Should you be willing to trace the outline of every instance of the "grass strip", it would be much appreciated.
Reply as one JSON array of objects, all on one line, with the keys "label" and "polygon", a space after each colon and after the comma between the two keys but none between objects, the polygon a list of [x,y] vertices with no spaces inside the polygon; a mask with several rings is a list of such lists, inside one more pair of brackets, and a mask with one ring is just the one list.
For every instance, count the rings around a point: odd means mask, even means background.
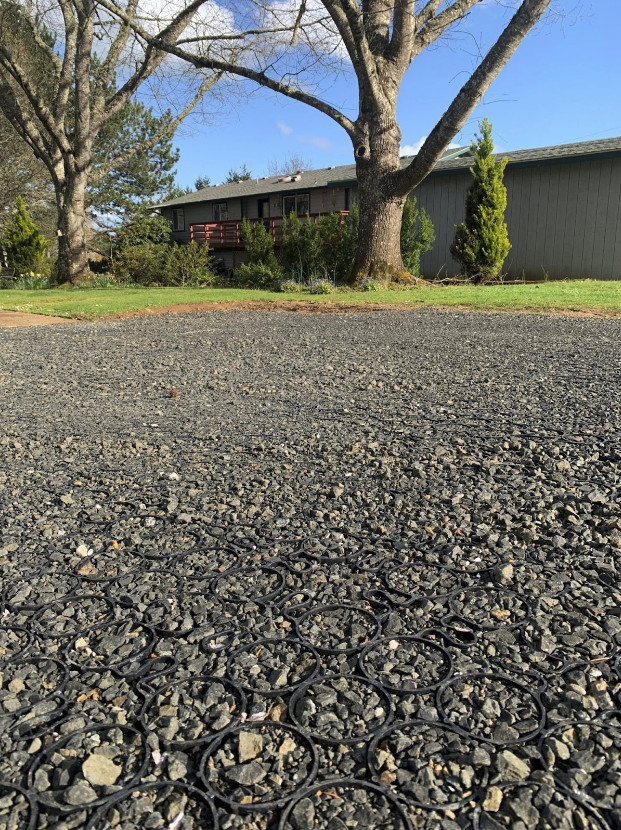
[{"label": "grass strip", "polygon": [[363,292],[340,290],[328,295],[288,294],[260,290],[225,288],[204,289],[198,288],[141,288],[137,287],[104,289],[66,288],[35,290],[7,289],[0,291],[0,309],[78,319],[91,320],[165,308],[180,304],[187,305],[205,303],[280,303],[291,301],[353,305],[378,304],[400,305],[416,307],[454,307],[485,311],[580,312],[614,315],[621,315],[621,282],[584,280],[513,285],[473,286],[435,286],[397,291],[386,290]]}]

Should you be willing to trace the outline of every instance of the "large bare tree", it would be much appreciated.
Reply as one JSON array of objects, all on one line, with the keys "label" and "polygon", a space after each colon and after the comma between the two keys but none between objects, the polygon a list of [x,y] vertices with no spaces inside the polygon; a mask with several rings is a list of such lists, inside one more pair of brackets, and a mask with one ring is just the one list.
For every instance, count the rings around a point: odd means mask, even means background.
[{"label": "large bare tree", "polygon": [[[487,0],[290,0],[283,2],[252,0],[220,0],[220,7],[235,22],[225,40],[183,36],[174,43],[171,30],[162,32],[156,37],[132,23],[147,44],[165,48],[196,67],[235,75],[304,103],[329,116],[345,130],[352,143],[359,187],[360,231],[353,276],[358,278],[376,272],[398,273],[403,267],[400,252],[400,229],[403,204],[407,194],[427,176],[514,52],[548,7],[552,0],[512,0],[515,12],[428,135],[418,154],[402,169],[399,156],[402,135],[396,117],[397,100],[404,76],[414,59],[450,32],[478,5]],[[338,56],[355,75],[358,91],[358,115],[353,119],[327,101],[309,82],[332,70]],[[233,53],[227,54],[226,45],[244,43],[242,62]],[[129,21],[111,0],[101,0],[125,22]],[[200,6],[205,0],[196,0],[187,7]]]},{"label": "large bare tree", "polygon": [[[130,25],[137,15],[138,0],[126,0],[123,4],[123,21],[113,17],[95,0],[0,0],[0,103],[4,116],[47,168],[55,189],[58,224],[58,272],[60,281],[79,283],[88,275],[86,188],[107,175],[131,156],[149,149],[166,136],[154,134],[146,143],[121,148],[103,164],[93,167],[93,149],[102,126],[119,113],[146,80],[153,79],[171,57],[150,44],[138,43]],[[171,134],[216,79],[217,73],[203,71],[184,83],[177,95],[181,100],[174,117],[165,122],[166,134]],[[157,20],[162,38],[175,42],[197,13],[198,6],[179,10],[172,20]]]}]

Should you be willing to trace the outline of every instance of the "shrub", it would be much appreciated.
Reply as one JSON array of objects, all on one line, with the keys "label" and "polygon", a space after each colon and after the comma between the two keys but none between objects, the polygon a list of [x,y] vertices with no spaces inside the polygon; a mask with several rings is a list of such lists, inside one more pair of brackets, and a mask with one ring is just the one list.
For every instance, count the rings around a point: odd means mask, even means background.
[{"label": "shrub", "polygon": [[166,285],[175,284],[170,282],[170,276],[174,270],[172,245],[164,243],[157,244],[144,244],[133,247],[125,247],[117,252],[113,267],[114,277],[121,282],[132,282],[142,285],[152,285],[157,284]]},{"label": "shrub", "polygon": [[172,234],[170,222],[161,215],[144,215],[127,225],[120,227],[116,232],[114,247],[115,251],[119,251],[136,246],[167,244],[172,243]]},{"label": "shrub", "polygon": [[416,205],[416,197],[406,198],[403,209],[401,233],[400,241],[402,258],[407,271],[416,278],[420,277],[420,259],[422,254],[432,249],[435,239],[435,233],[433,223],[424,208],[418,209]]},{"label": "shrub", "polygon": [[167,242],[147,242],[133,246],[123,246],[117,250],[113,265],[113,276],[116,284],[133,283],[144,285],[183,286],[205,286],[213,284],[216,278],[214,260],[207,245],[199,245],[193,242],[187,245]]},{"label": "shrub", "polygon": [[365,280],[373,280],[388,288],[405,286],[414,284],[417,280],[407,271],[398,269],[386,262],[374,262],[367,270],[366,275],[356,280],[353,287],[358,289]]},{"label": "shrub", "polygon": [[123,284],[117,280],[113,274],[108,272],[93,274],[92,282],[88,284],[94,288],[102,289],[109,288],[115,288],[122,287]]},{"label": "shrub", "polygon": [[170,284],[184,286],[205,286],[212,285],[216,279],[216,266],[212,255],[207,245],[199,245],[194,242],[184,245],[176,245],[173,257],[176,273],[176,280]]},{"label": "shrub", "polygon": [[301,293],[303,290],[303,286],[298,283],[294,280],[290,279],[287,279],[280,282],[279,287],[279,291],[286,293]]},{"label": "shrub", "polygon": [[310,294],[330,294],[334,292],[334,287],[332,283],[328,280],[322,278],[310,280],[309,289]]},{"label": "shrub", "polygon": [[240,287],[257,288],[263,288],[272,287],[270,286],[282,276],[279,268],[274,269],[264,264],[258,263],[253,264],[245,261],[234,273],[234,283]]},{"label": "shrub", "polygon": [[253,224],[246,219],[242,219],[242,236],[249,263],[253,265],[263,265],[274,271],[278,270],[278,263],[274,251],[274,242],[271,234],[261,220]]},{"label": "shrub", "polygon": [[322,244],[317,227],[308,214],[304,222],[293,212],[287,217],[283,217],[282,234],[282,240],[280,252],[281,263],[285,272],[293,278],[300,282],[308,281],[319,270],[321,263],[321,252]]},{"label": "shrub", "polygon": [[38,230],[27,210],[21,196],[17,198],[15,213],[5,226],[2,241],[2,245],[6,252],[8,265],[14,268],[18,274],[42,274],[49,278],[50,264],[44,261],[44,256],[49,243]]},{"label": "shrub", "polygon": [[328,273],[334,282],[344,282],[348,279],[357,246],[358,226],[358,210],[355,204],[347,217],[336,212],[332,212],[319,217],[316,226],[320,242],[319,263],[321,269]]},{"label": "shrub", "polygon": [[5,288],[10,288],[27,290],[42,289],[50,288],[50,277],[44,274],[31,272],[23,274],[17,279],[13,281],[5,280],[0,280],[0,289]]},{"label": "shrub", "polygon": [[457,225],[454,241],[451,247],[451,254],[462,264],[462,273],[476,284],[493,281],[498,278],[504,261],[511,247],[504,217],[507,201],[507,195],[503,180],[507,157],[497,163],[492,155],[494,146],[491,136],[492,127],[486,117],[480,124],[481,133],[472,144],[475,160],[471,168],[472,182],[467,191],[465,209],[465,222]]},{"label": "shrub", "polygon": [[361,291],[375,291],[382,290],[384,287],[381,281],[374,279],[370,277],[365,277],[358,285],[358,289]]}]

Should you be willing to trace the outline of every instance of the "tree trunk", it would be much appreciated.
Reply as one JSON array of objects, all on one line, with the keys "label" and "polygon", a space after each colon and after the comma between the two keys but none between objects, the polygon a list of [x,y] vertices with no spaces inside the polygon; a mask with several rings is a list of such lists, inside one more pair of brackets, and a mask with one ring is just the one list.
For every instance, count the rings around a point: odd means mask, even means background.
[{"label": "tree trunk", "polygon": [[352,271],[353,282],[357,283],[368,277],[389,281],[395,281],[402,277],[405,270],[401,255],[400,238],[404,198],[392,195],[388,181],[384,183],[376,171],[378,164],[366,164],[364,172],[358,170],[359,231],[358,244]]},{"label": "tree trunk", "polygon": [[358,186],[359,226],[358,246],[352,269],[352,282],[357,283],[369,277],[388,282],[407,280],[401,254],[400,239],[404,198],[398,189],[397,176],[401,166],[399,158],[401,135],[395,116],[394,101],[389,101],[387,95],[381,103],[369,94],[363,101],[361,108],[362,114],[356,123],[357,133],[354,148]]},{"label": "tree trunk", "polygon": [[87,220],[85,202],[85,193],[87,181],[87,172],[70,173],[57,200],[58,220],[58,282],[76,285],[85,282],[90,274],[86,241]]}]

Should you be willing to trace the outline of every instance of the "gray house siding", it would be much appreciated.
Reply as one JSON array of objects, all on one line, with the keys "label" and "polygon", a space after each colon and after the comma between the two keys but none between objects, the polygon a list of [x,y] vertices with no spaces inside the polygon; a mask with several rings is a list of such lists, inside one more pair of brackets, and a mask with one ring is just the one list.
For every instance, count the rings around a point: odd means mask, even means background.
[{"label": "gray house siding", "polygon": [[[510,278],[566,278],[621,279],[621,158],[594,159],[508,167],[504,179],[507,190],[507,208],[505,216],[512,247],[502,270]],[[433,174],[415,190],[419,206],[425,207],[435,226],[436,240],[433,250],[423,255],[421,265],[423,274],[428,277],[457,275],[460,269],[450,254],[455,225],[464,220],[465,193],[471,178],[468,171],[446,174]]]}]

